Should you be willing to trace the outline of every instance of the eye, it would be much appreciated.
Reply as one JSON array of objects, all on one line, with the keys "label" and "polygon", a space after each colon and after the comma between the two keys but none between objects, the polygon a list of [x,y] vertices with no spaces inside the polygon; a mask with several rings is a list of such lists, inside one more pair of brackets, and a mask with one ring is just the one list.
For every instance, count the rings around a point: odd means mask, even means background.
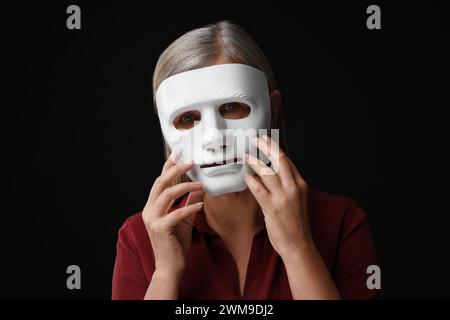
[{"label": "eye", "polygon": [[223,104],[219,107],[219,111],[224,118],[229,119],[240,119],[244,118],[248,116],[251,110],[249,106],[243,103],[235,102],[231,102]]},{"label": "eye", "polygon": [[201,117],[200,112],[195,110],[191,110],[193,111],[188,111],[183,113],[176,117],[173,123],[176,129],[184,130],[189,129],[193,127],[195,123],[195,121],[200,121]]}]

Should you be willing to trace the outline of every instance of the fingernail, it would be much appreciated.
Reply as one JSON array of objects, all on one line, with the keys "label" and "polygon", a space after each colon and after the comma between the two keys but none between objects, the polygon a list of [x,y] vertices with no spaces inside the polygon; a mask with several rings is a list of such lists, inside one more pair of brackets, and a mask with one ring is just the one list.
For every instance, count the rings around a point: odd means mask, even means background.
[{"label": "fingernail", "polygon": [[195,204],[195,205],[199,207],[203,206],[203,202],[199,202]]},{"label": "fingernail", "polygon": [[176,162],[177,158],[177,155],[173,152],[172,152],[169,157],[173,162]]}]

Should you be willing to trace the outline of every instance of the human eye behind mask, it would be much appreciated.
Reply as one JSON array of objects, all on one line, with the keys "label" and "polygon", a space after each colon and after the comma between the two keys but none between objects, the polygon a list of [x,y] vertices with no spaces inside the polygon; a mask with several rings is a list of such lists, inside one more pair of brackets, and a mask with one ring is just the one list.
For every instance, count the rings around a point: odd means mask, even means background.
[{"label": "human eye behind mask", "polygon": [[[242,119],[246,117],[250,114],[251,108],[247,104],[239,102],[229,102],[223,104],[219,106],[217,112],[225,119]],[[193,128],[201,119],[201,112],[198,110],[190,110],[185,112],[184,112],[175,117],[173,124],[174,127],[179,130],[187,130]]]},{"label": "human eye behind mask", "polygon": [[179,130],[187,130],[193,128],[201,119],[201,113],[197,110],[191,110],[182,113],[175,118],[173,122],[174,127]]},{"label": "human eye behind mask", "polygon": [[241,191],[247,188],[244,178],[245,173],[255,174],[249,166],[235,159],[242,159],[244,154],[249,152],[249,144],[242,139],[243,135],[249,140],[253,136],[257,135],[260,129],[266,130],[270,128],[270,100],[266,77],[262,71],[246,65],[238,64],[223,64],[187,71],[170,77],[163,81],[156,92],[156,102],[162,131],[165,140],[170,149],[178,155],[179,161],[183,162],[194,161],[195,165],[187,174],[191,180],[202,182],[205,191],[213,195],[219,195],[224,193]]},{"label": "human eye behind mask", "polygon": [[247,117],[250,113],[251,109],[247,104],[239,102],[231,102],[220,105],[219,110],[220,113],[223,118],[228,119],[242,119]]}]

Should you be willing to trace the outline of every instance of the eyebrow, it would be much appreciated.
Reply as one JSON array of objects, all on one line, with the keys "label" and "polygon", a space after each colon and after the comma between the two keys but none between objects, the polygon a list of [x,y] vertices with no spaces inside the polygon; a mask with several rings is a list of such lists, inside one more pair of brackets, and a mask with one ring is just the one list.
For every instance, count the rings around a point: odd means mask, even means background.
[{"label": "eyebrow", "polygon": [[[194,104],[190,103],[186,103],[186,104],[180,106],[179,104],[175,105],[170,105],[166,107],[167,109],[167,115],[168,119],[173,119],[171,118],[175,115],[173,114],[178,114],[181,112],[185,112],[191,110],[189,107],[194,107]],[[182,109],[181,111],[179,110]]]},{"label": "eyebrow", "polygon": [[238,98],[246,100],[249,100],[249,96],[245,93],[241,91],[237,90],[232,90],[228,89],[221,94],[221,98]]}]

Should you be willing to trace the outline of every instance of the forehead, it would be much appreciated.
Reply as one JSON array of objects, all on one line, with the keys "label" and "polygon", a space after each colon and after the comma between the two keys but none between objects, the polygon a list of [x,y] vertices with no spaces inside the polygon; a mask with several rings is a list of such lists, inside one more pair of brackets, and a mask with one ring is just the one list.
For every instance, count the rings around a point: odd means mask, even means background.
[{"label": "forehead", "polygon": [[222,64],[193,70],[181,73],[168,78],[161,83],[156,93],[156,102],[158,110],[165,113],[169,113],[180,108],[200,103],[231,98],[239,98],[245,100],[251,100],[260,95],[267,94],[268,90],[266,78],[263,72],[255,68],[241,64]]}]

